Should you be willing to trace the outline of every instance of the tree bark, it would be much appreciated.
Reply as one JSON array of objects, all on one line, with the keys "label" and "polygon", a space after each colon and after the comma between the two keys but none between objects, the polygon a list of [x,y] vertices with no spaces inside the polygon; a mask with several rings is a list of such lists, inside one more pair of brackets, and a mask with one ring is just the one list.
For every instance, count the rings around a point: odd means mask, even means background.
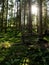
[{"label": "tree bark", "polygon": [[32,33],[32,24],[31,13],[31,0],[29,0],[29,22],[28,20],[29,24],[28,26],[29,28],[29,33]]},{"label": "tree bark", "polygon": [[39,37],[42,38],[42,31],[43,33],[42,24],[42,0],[39,0]]},{"label": "tree bark", "polygon": [[7,21],[8,9],[8,0],[6,2],[6,7],[7,5],[6,10],[6,16],[5,27],[5,34],[7,31]]},{"label": "tree bark", "polygon": [[2,2],[2,17],[1,28],[1,32],[3,30],[3,26],[4,18],[4,0]]}]

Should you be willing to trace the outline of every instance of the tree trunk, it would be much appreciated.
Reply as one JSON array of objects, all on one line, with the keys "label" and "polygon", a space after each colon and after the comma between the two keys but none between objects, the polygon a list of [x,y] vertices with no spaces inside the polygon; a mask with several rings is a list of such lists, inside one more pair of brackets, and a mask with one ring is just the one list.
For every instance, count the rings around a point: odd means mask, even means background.
[{"label": "tree trunk", "polygon": [[20,8],[19,12],[20,16],[19,25],[19,29],[21,32],[21,0],[20,2]]},{"label": "tree trunk", "polygon": [[43,31],[42,26],[42,0],[39,0],[39,38],[42,38],[42,29]]},{"label": "tree trunk", "polygon": [[4,18],[4,0],[2,2],[2,17],[1,28],[1,32],[3,30],[3,26]]},{"label": "tree trunk", "polygon": [[44,33],[47,29],[47,8],[46,2],[45,0],[44,6],[46,9],[44,9]]},{"label": "tree trunk", "polygon": [[29,33],[32,33],[32,24],[31,13],[31,0],[29,0],[29,22],[28,20],[29,24],[28,26],[29,28]]},{"label": "tree trunk", "polygon": [[5,34],[7,31],[7,21],[8,9],[8,0],[7,0],[6,5],[7,6],[6,9],[6,16],[5,27]]}]

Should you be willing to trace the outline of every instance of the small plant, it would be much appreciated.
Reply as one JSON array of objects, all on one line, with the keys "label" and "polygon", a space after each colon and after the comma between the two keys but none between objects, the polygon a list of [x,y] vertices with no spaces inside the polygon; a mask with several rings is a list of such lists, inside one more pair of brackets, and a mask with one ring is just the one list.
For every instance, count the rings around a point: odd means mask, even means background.
[{"label": "small plant", "polygon": [[11,44],[7,41],[1,44],[3,45],[0,45],[4,48],[10,48],[11,46]]}]

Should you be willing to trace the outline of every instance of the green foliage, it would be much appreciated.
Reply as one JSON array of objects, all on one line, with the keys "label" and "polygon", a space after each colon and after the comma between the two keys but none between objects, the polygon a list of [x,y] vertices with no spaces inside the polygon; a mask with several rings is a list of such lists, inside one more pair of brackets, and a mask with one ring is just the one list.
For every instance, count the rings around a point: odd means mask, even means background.
[{"label": "green foliage", "polygon": [[[26,64],[35,65],[49,65],[49,48],[43,48],[39,46],[35,46],[37,45],[36,42],[32,41],[35,40],[37,39],[37,36],[32,36],[34,37],[29,36],[31,37],[28,36],[26,39],[30,40],[28,39],[32,40],[31,44],[33,45],[29,46],[28,46],[20,43],[22,42],[21,36],[21,32],[17,31],[16,36],[15,38],[15,34],[13,30],[13,33],[12,30],[10,31],[9,31],[6,33],[2,32],[4,33],[0,33],[1,34],[0,37],[0,61],[1,65],[4,65],[2,64],[7,65],[25,65],[23,64],[28,65]],[[44,39],[49,40],[49,37],[45,36],[47,37],[44,37]],[[10,47],[9,48],[9,46],[10,46]]]},{"label": "green foliage", "polygon": [[[32,48],[29,49],[25,46],[24,45],[19,45],[19,46],[12,46],[9,51],[9,49],[6,49],[6,52],[5,51],[3,52],[3,50],[2,50],[2,53],[4,53],[4,57],[1,63],[2,63],[2,65],[3,65],[4,62],[4,65],[13,65],[14,64],[15,65],[16,64],[16,65],[21,65],[22,64],[23,65],[23,64],[27,64],[28,63],[32,65],[34,64],[34,65],[49,65],[49,48],[46,49],[38,48],[35,49],[33,46]],[[8,50],[8,51],[7,50]],[[6,53],[6,54],[5,54]]]}]

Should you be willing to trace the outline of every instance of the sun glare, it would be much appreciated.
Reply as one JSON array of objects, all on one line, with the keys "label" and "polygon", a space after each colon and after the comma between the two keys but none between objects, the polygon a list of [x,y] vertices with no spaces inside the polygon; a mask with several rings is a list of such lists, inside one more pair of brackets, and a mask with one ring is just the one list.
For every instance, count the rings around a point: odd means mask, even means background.
[{"label": "sun glare", "polygon": [[36,5],[32,5],[31,8],[31,13],[35,15],[37,15],[37,6]]}]

